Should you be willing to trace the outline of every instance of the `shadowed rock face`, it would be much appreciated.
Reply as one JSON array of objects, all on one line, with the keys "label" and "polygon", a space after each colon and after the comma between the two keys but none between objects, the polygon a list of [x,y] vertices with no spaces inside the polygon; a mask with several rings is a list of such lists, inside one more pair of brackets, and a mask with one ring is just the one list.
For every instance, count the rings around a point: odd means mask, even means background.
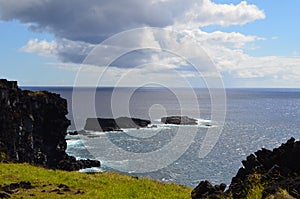
[{"label": "shadowed rock face", "polygon": [[148,120],[146,120],[135,118],[124,117],[120,117],[115,119],[111,118],[88,118],[86,121],[85,127],[84,128],[85,130],[100,131],[121,131],[121,129],[128,128],[142,128],[147,127],[151,122]]},{"label": "shadowed rock face", "polygon": [[100,165],[99,161],[92,162],[84,161],[76,161],[74,157],[68,156],[65,151],[67,146],[65,137],[70,121],[66,118],[67,112],[67,101],[56,94],[45,91],[36,92],[24,91],[18,88],[17,83],[1,79],[0,82],[0,150],[2,157],[10,161],[25,162],[36,164],[51,168],[55,168],[67,170],[76,170],[81,168],[88,167],[91,162],[93,166]]},{"label": "shadowed rock face", "polygon": [[264,198],[279,191],[281,189],[287,190],[292,197],[300,198],[300,141],[296,141],[293,137],[279,147],[272,150],[264,149],[264,148],[250,155],[244,160],[242,161],[243,167],[239,169],[237,174],[233,178],[228,190],[225,192],[212,186],[209,182],[203,181],[192,191],[192,199],[205,198],[223,198],[230,195],[235,199],[246,198],[248,191],[255,186],[257,182],[252,179],[255,174],[258,181],[265,186],[262,194]]},{"label": "shadowed rock face", "polygon": [[226,187],[226,184],[222,183],[223,184],[213,186],[210,182],[206,181],[202,181],[191,193],[192,199],[212,198],[218,198],[224,191]]},{"label": "shadowed rock face", "polygon": [[168,116],[170,117],[165,117],[161,118],[161,122],[166,124],[170,124],[185,125],[197,125],[197,120],[192,118],[190,118],[186,116]]}]

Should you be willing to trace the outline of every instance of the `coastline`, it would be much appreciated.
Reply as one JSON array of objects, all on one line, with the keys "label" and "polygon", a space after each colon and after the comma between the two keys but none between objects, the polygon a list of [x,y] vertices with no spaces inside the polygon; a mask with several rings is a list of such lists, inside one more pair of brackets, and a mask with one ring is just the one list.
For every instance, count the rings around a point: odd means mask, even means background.
[{"label": "coastline", "polygon": [[[216,185],[214,186],[207,181],[203,181],[191,192],[191,188],[176,184],[172,184],[150,180],[150,183],[159,184],[158,187],[151,185],[146,185],[150,179],[136,180],[141,177],[132,177],[110,172],[94,173],[93,175],[86,173],[80,174],[79,169],[96,166],[100,166],[100,162],[93,160],[78,160],[74,157],[67,154],[66,149],[67,145],[66,141],[67,129],[71,122],[66,118],[67,112],[67,101],[57,94],[44,91],[33,92],[19,89],[16,82],[0,80],[1,112],[0,129],[1,135],[0,162],[2,170],[0,191],[1,197],[9,198],[11,194],[17,194],[22,190],[32,190],[36,188],[42,193],[64,195],[71,194],[83,194],[86,192],[77,186],[84,186],[77,184],[65,185],[61,175],[74,179],[90,180],[94,176],[98,186],[98,180],[112,180],[112,176],[118,175],[114,180],[113,185],[119,185],[128,189],[132,185],[137,187],[127,190],[129,195],[138,193],[137,197],[146,198],[150,196],[142,194],[166,194],[156,198],[171,198],[178,194],[178,198],[189,198],[190,196],[194,199],[207,198],[232,198],[236,199],[245,198],[267,198],[282,193],[290,197],[300,198],[300,162],[298,158],[300,154],[300,142],[292,138],[274,150],[262,149],[249,156],[241,163],[243,164],[227,189],[225,184]],[[50,181],[48,185],[40,183],[55,177],[56,190],[40,190],[41,187],[54,187]],[[33,177],[41,180],[37,182],[30,176],[35,169],[41,169],[36,173],[43,172]],[[107,194],[89,188],[83,187],[91,194]],[[12,164],[17,162],[22,163],[26,162],[36,166],[31,166],[27,164]],[[121,188],[116,192],[108,194],[112,197],[123,188]],[[99,183],[105,189],[111,186]],[[60,170],[65,170],[69,171],[76,170],[76,172],[65,172]],[[123,178],[129,179],[124,185]],[[59,170],[48,170],[44,168],[57,169]],[[142,183],[134,184],[135,180]],[[157,187],[152,191],[151,186]],[[12,179],[6,178],[11,175]],[[26,169],[32,171],[27,173]],[[131,191],[136,188],[136,192]],[[38,194],[34,191],[33,195]],[[46,168],[35,167],[41,166]],[[15,179],[21,180],[16,182]]]},{"label": "coastline", "polygon": [[299,161],[294,161],[299,156],[300,150],[300,141],[291,138],[288,142],[272,150],[262,149],[248,156],[247,160],[242,161],[244,166],[240,168],[237,174],[233,179],[227,190],[225,190],[226,184],[212,186],[208,181],[203,181],[194,189],[182,185],[171,183],[166,183],[144,178],[130,176],[113,172],[92,173],[82,173],[77,171],[69,172],[57,170],[52,170],[27,164],[4,163],[0,163],[0,196],[3,198],[26,196],[42,198],[46,197],[65,198],[92,198],[99,196],[106,198],[131,198],[134,194],[134,198],[185,198],[200,199],[204,198],[221,199],[263,198],[270,199],[274,198],[286,199],[299,198],[300,184],[298,179],[300,179],[299,170]]}]

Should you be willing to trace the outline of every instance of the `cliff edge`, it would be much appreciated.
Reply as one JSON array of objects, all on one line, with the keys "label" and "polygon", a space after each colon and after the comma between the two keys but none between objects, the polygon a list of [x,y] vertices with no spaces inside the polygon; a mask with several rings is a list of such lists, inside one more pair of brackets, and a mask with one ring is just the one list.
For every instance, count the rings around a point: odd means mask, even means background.
[{"label": "cliff edge", "polygon": [[25,90],[21,90],[18,86],[16,81],[8,81],[0,78],[0,161],[28,162],[32,164],[41,165],[48,168],[68,170],[76,170],[88,167],[99,167],[101,162],[92,160],[83,160],[77,161],[74,157],[67,155],[66,151],[67,145],[65,137],[67,134],[67,129],[71,122],[66,118],[67,112],[67,101],[56,94],[45,91],[34,92]]}]

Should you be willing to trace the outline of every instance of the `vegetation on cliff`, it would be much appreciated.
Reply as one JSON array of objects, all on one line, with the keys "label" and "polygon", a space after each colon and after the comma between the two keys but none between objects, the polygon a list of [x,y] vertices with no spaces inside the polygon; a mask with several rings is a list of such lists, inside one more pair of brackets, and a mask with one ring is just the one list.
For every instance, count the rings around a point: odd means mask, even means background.
[{"label": "vegetation on cliff", "polygon": [[91,199],[89,198],[122,199],[137,198],[146,199],[150,198],[157,199],[170,199],[179,198],[181,199],[190,198],[191,188],[180,185],[159,182],[144,178],[140,179],[124,175],[111,172],[98,173],[94,174],[80,173],[75,171],[71,172],[56,170],[51,170],[26,164],[6,164],[0,163],[0,197],[5,196],[15,198],[74,198]]},{"label": "vegetation on cliff", "polygon": [[238,171],[235,177],[233,177],[229,188],[225,191],[224,185],[213,186],[207,181],[202,181],[192,192],[192,199],[213,198],[227,198],[240,199],[245,198],[254,199],[278,197],[293,198],[300,198],[300,141],[296,141],[292,138],[279,147],[272,150],[264,149],[259,150],[253,154],[249,155],[246,160],[242,161],[243,166]]}]

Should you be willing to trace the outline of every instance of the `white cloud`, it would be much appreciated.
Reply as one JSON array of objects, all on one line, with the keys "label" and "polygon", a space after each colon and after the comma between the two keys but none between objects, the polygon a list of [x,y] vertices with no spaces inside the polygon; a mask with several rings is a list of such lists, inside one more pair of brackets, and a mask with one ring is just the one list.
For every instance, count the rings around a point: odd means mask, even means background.
[{"label": "white cloud", "polygon": [[265,40],[265,38],[257,37],[259,36],[254,36],[250,35],[250,36],[242,34],[238,32],[226,32],[216,31],[209,33],[202,31],[199,29],[194,29],[192,30],[184,30],[183,32],[195,40],[201,45],[208,45],[217,46],[215,45],[223,46],[231,48],[240,48],[244,47],[247,43],[254,42],[260,40]]},{"label": "white cloud", "polygon": [[[240,25],[266,18],[265,13],[255,5],[243,1],[237,4],[218,4],[208,0],[153,0],[149,1],[129,0],[98,0],[82,1],[76,0],[72,1],[66,0],[57,1],[53,0],[25,0],[21,1],[13,0],[0,0],[0,19],[5,20],[16,20],[29,25],[30,30],[51,32],[55,37],[55,41],[32,39],[21,49],[25,52],[36,53],[42,56],[49,56],[58,58],[62,62],[75,63],[71,70],[76,70],[76,63],[80,63],[95,45],[116,33],[133,28],[152,26],[159,27],[165,27],[178,32],[177,38],[179,43],[191,39],[196,42],[207,51],[219,71],[224,74],[229,74],[231,78],[246,79],[268,78],[278,82],[296,79],[300,79],[300,59],[297,51],[290,57],[279,57],[273,56],[255,57],[245,53],[248,45],[252,45],[254,50],[256,41],[266,39],[255,35],[247,35],[237,32],[225,32],[217,31],[209,33],[201,30],[204,26],[215,25],[225,26]],[[174,82],[175,75],[165,71],[180,71],[182,75],[187,78],[196,76],[189,68],[185,61],[175,56],[153,51],[151,52],[141,52],[123,57],[119,61],[114,62],[106,81],[116,80],[129,71],[132,76],[128,81],[128,85],[143,80],[150,80],[154,78],[162,82]],[[124,46],[134,43],[144,46],[162,46],[164,38],[168,40],[168,34],[158,36],[149,34],[141,36],[133,34],[130,39],[121,41],[120,44]],[[193,48],[180,49],[193,56],[195,53]],[[99,72],[86,66],[86,72],[95,75]],[[202,75],[212,76],[217,75],[209,71]],[[61,69],[67,70],[70,65],[62,65]],[[110,56],[101,55],[104,60]],[[276,36],[270,39],[278,39]]]},{"label": "white cloud", "polygon": [[37,39],[33,39],[29,41],[28,42],[25,46],[21,48],[22,51],[30,53],[36,53],[43,56],[50,57],[55,57],[57,54],[58,46],[57,42],[53,41],[49,42],[45,40],[40,41]]},{"label": "white cloud", "polygon": [[[50,42],[34,39],[29,41],[22,49],[24,51],[34,53],[45,56],[53,56],[64,62],[81,63],[86,55],[88,54],[94,45],[99,43],[108,37],[114,34],[127,29],[148,26],[163,27],[167,27],[180,32],[180,34],[187,34],[195,38],[200,44],[213,45],[221,45],[230,48],[241,48],[247,43],[262,39],[255,36],[247,36],[237,32],[227,33],[219,31],[207,33],[197,28],[209,25],[241,25],[256,20],[265,18],[264,12],[254,5],[243,2],[236,5],[230,4],[218,4],[214,3],[210,0],[189,0],[185,1],[177,0],[155,0],[149,1],[125,0],[121,2],[116,0],[84,1],[75,0],[71,2],[67,0],[58,1],[50,0],[25,0],[21,2],[14,0],[8,1],[0,0],[0,15],[3,20],[10,20],[15,19],[28,24],[31,30],[42,31],[46,31],[55,35],[57,39]],[[122,45],[126,46],[126,42],[134,42],[145,45],[150,42],[156,42],[152,35],[143,35],[143,37],[133,35],[131,40],[126,41],[122,41]],[[151,56],[143,61],[146,62],[151,61]]]},{"label": "white cloud", "polygon": [[92,49],[95,45],[83,42],[73,41],[65,39],[61,39],[54,41],[49,41],[43,40],[39,41],[38,39],[31,39],[33,40],[29,40],[27,44],[21,48],[21,52],[22,51],[30,53],[36,53],[43,56],[50,57],[55,57],[59,59],[64,62],[69,62],[78,63],[82,62],[87,55]]},{"label": "white cloud", "polygon": [[233,78],[245,78],[249,79],[254,78],[267,78],[276,80],[281,79],[285,77],[294,77],[288,80],[293,81],[300,78],[300,57],[290,57],[268,56],[256,57],[245,54],[242,50],[233,50],[225,47],[219,46],[214,47],[210,46],[206,48],[208,53],[211,57],[221,72],[225,72],[231,74]]},{"label": "white cloud", "polygon": [[0,18],[3,20],[18,20],[22,23],[28,24],[31,30],[40,31],[47,31],[59,38],[63,38],[91,43],[99,43],[109,36],[116,33],[129,29],[148,26],[153,27],[163,27],[183,24],[184,28],[190,26],[194,28],[199,26],[216,25],[240,25],[263,18],[265,17],[264,12],[254,5],[250,5],[244,1],[236,5],[216,4],[209,0],[189,0],[185,1],[179,0],[154,0],[150,1],[130,0],[91,0],[87,1],[75,0],[62,0],[58,1],[54,0],[9,0],[0,0]]},{"label": "white cloud", "polygon": [[250,22],[260,19],[264,19],[265,15],[263,11],[258,8],[257,6],[249,4],[245,1],[243,1],[236,5],[230,4],[218,4],[214,3],[210,0],[202,0],[200,1],[195,1],[195,3],[190,10],[187,11],[182,17],[178,19],[177,25],[185,27],[188,26],[196,28],[211,25],[219,25],[223,26],[238,25],[243,25]]}]

